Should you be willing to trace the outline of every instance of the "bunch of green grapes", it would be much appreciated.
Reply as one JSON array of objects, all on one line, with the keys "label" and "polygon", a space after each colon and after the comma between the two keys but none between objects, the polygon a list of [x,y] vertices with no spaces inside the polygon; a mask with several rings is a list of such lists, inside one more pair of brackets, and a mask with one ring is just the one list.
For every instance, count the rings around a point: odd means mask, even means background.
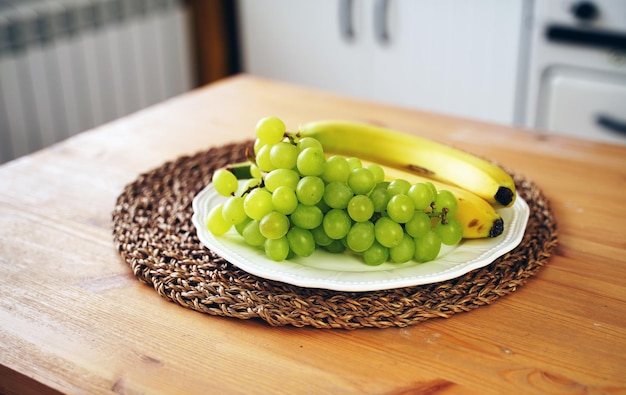
[{"label": "bunch of green grapes", "polygon": [[386,182],[383,168],[375,163],[364,167],[359,158],[334,155],[327,158],[319,141],[309,137],[301,137],[297,133],[288,133],[283,122],[274,116],[260,119],[255,130],[254,159],[250,164],[251,179],[241,189],[234,173],[227,168],[216,170],[212,179],[215,190],[229,199],[211,209],[207,219],[207,227],[215,235],[222,235],[233,227],[250,246],[262,248],[269,259],[280,261],[296,256],[309,257],[318,247],[337,254],[346,251],[360,254],[367,265],[377,265],[387,262],[402,263],[412,260],[423,262],[434,260],[439,254],[442,244],[455,245],[461,240],[463,232],[462,225],[452,217],[457,209],[457,198],[448,190],[437,190],[432,183],[424,182],[412,184],[402,178]]}]

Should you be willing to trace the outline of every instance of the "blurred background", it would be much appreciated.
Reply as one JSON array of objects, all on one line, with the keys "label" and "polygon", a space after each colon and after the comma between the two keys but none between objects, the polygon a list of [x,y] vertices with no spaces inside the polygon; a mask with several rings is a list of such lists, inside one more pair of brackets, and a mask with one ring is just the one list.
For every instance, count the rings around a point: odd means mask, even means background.
[{"label": "blurred background", "polygon": [[214,81],[242,72],[294,83],[367,100],[470,118],[487,122],[532,129],[541,134],[567,134],[593,141],[626,144],[626,0],[438,0],[0,0],[0,164]]}]

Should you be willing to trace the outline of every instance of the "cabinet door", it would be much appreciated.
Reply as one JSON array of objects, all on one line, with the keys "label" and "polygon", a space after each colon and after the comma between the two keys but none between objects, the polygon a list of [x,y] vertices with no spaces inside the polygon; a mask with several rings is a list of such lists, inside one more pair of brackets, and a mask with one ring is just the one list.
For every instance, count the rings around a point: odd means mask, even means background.
[{"label": "cabinet door", "polygon": [[[390,103],[501,123],[511,124],[514,119],[516,105],[520,47],[524,9],[522,0],[480,0],[468,1],[446,0],[433,1],[421,0],[387,0],[388,40],[384,43],[374,40],[367,41],[368,53],[365,73],[370,75],[368,90],[370,97]],[[374,0],[374,11],[383,0]]]},{"label": "cabinet door", "polygon": [[[364,95],[362,67],[363,49],[358,36],[362,35],[363,20],[360,16],[364,8],[364,2],[356,0],[344,2],[340,0],[240,0],[238,5],[239,27],[243,67],[245,71],[256,75],[263,76],[354,95]],[[342,26],[345,22],[351,24],[354,36],[351,40],[342,33]],[[341,6],[349,8],[349,22],[340,21]]]}]

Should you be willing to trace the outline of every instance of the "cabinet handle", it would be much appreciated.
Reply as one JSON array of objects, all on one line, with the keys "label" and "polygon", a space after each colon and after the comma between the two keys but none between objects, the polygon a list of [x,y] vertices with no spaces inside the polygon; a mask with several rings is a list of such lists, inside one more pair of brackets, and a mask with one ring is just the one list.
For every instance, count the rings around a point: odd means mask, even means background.
[{"label": "cabinet handle", "polygon": [[622,134],[626,134],[626,122],[606,114],[598,114],[596,117],[596,123],[601,126],[608,130]]},{"label": "cabinet handle", "polygon": [[339,23],[340,33],[342,37],[346,40],[350,41],[355,38],[355,34],[353,22],[353,0],[339,0]]},{"label": "cabinet handle", "polygon": [[376,0],[374,7],[374,23],[375,35],[380,44],[386,44],[390,41],[390,37],[388,29],[388,12],[389,0]]}]

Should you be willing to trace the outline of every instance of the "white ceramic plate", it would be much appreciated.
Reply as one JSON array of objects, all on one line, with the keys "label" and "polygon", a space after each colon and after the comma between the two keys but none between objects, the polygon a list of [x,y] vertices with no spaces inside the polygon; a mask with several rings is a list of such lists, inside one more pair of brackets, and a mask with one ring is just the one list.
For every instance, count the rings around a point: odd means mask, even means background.
[{"label": "white ceramic plate", "polygon": [[360,257],[348,253],[334,254],[321,250],[316,250],[312,256],[304,258],[300,257],[282,262],[276,262],[266,257],[261,249],[248,246],[233,228],[223,236],[216,237],[206,229],[205,220],[211,208],[225,200],[210,184],[193,199],[194,213],[192,219],[200,241],[207,247],[243,270],[258,276],[299,286],[354,292],[388,289],[439,282],[458,277],[472,270],[488,265],[500,256],[510,251],[520,243],[524,234],[529,214],[529,208],[526,202],[518,196],[512,207],[498,210],[503,218],[505,226],[504,233],[496,238],[471,240],[465,240],[453,247],[444,246],[437,259],[426,263],[409,262],[400,264],[387,263],[377,266],[369,266],[363,263]]}]

